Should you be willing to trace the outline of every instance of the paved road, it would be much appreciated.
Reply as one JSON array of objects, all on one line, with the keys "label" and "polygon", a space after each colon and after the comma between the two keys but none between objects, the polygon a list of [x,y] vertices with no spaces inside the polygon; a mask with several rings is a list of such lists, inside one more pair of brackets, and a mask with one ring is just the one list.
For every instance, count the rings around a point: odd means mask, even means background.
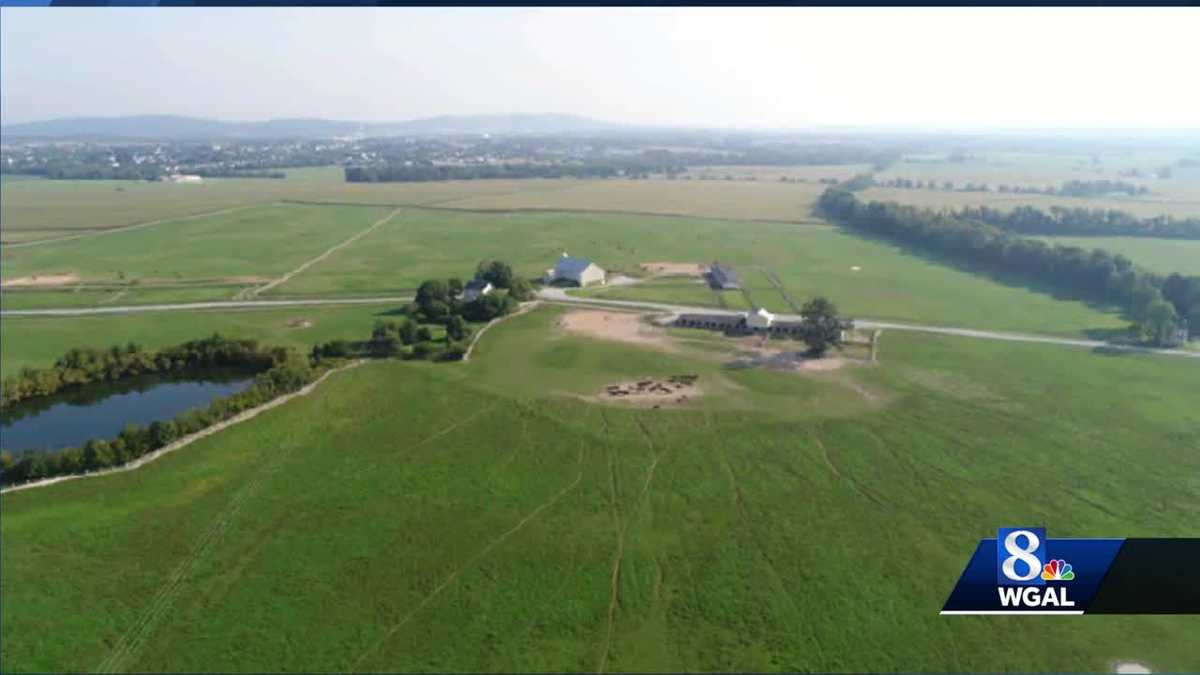
[{"label": "paved road", "polygon": [[[0,311],[0,317],[58,317],[125,314],[148,312],[223,309],[267,309],[271,308],[334,305],[400,304],[410,302],[413,297],[377,297],[373,298],[230,301],[78,308],[12,310]],[[1025,343],[1039,343],[1083,348],[1169,355],[1200,359],[1200,352],[1177,349],[1158,349],[1117,344],[1100,341],[928,325],[910,324],[856,317],[855,324],[858,328],[896,330]],[[706,307],[698,307],[646,301],[631,301],[570,296],[562,288],[546,288],[539,291],[539,297],[546,302],[584,306],[608,307],[672,313],[704,313],[718,315],[738,315],[742,312]],[[778,319],[798,320],[800,315],[788,314],[777,314]]]},{"label": "paved road", "polygon": [[[1163,354],[1200,359],[1200,353],[1179,349],[1159,349],[1116,344],[1101,341],[960,328],[901,323],[863,318],[854,318],[857,328],[897,330],[940,334],[972,338],[1028,343],[1039,343],[1095,349],[1099,348],[1132,352]],[[564,304],[604,306],[674,313],[701,313],[717,315],[739,315],[743,312],[705,307],[696,307],[644,301],[628,301],[570,296],[562,288],[547,288],[538,292],[544,301]],[[793,314],[775,314],[777,318],[785,320],[799,320],[801,316]]]},{"label": "paved road", "polygon": [[407,303],[412,301],[412,296],[405,297],[387,297],[344,299],[257,300],[249,301],[218,301],[171,304],[155,304],[101,307],[15,310],[0,310],[0,318],[21,317],[60,317],[138,313],[147,312],[199,310],[216,309],[266,309],[280,307],[316,306],[325,305],[362,305],[366,304]]}]

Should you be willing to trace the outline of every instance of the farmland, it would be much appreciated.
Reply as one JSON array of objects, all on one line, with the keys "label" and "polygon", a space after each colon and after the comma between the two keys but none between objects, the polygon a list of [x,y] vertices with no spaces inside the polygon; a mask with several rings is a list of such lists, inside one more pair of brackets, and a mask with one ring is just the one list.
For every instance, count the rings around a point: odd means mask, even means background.
[{"label": "farmland", "polygon": [[[0,349],[4,354],[0,375],[7,376],[25,367],[47,368],[67,350],[80,347],[105,347],[132,341],[152,350],[217,333],[232,337],[256,339],[265,344],[288,346],[307,352],[314,344],[335,339],[359,340],[368,335],[374,322],[395,306],[383,304],[378,306],[332,307],[304,307],[231,311],[206,311],[180,312],[168,315],[154,313],[63,318],[6,318],[0,321]],[[297,327],[301,321],[310,321],[312,326]]]},{"label": "farmland", "polygon": [[[865,239],[825,225],[802,225],[592,213],[507,213],[487,214],[410,210],[400,218],[401,226],[384,228],[338,252],[326,261],[272,291],[269,297],[308,297],[412,291],[422,279],[464,274],[481,258],[496,257],[508,260],[519,274],[537,276],[563,252],[588,255],[607,270],[638,274],[639,263],[656,260],[708,262],[717,256],[742,270],[756,302],[775,311],[789,307],[758,267],[772,267],[794,297],[801,298],[829,292],[844,310],[860,316],[1073,335],[1095,330],[1112,330],[1124,325],[1118,316],[1074,301],[1056,299],[1033,289],[1003,284],[905,253],[895,246]],[[608,296],[674,301],[684,297],[705,297],[704,288],[670,289],[659,285],[598,291]]]},{"label": "farmland", "polygon": [[1080,247],[1086,249],[1099,248],[1124,255],[1142,267],[1163,274],[1177,273],[1191,275],[1200,275],[1200,241],[1179,240],[1133,237],[1036,237],[1045,241]]},{"label": "farmland", "polygon": [[[1133,659],[1165,672],[1200,670],[1189,636],[1200,632],[1198,617],[1091,617],[1086,621],[936,615],[977,541],[1005,523],[1043,523],[1054,536],[1189,536],[1200,517],[1200,412],[1193,402],[1200,360],[886,331],[875,366],[835,352],[831,369],[789,372],[745,364],[749,342],[676,327],[638,345],[570,332],[562,323],[575,310],[547,304],[490,328],[466,364],[376,360],[332,376],[313,392],[136,470],[2,495],[2,652],[6,671],[276,671],[972,671],[1108,670],[1117,659]],[[1126,316],[1015,279],[992,276],[816,220],[810,212],[826,175],[844,177],[865,167],[837,167],[711,167],[739,180],[548,180],[346,185],[332,169],[296,171],[284,181],[224,179],[189,185],[4,180],[4,280],[70,275],[62,285],[5,288],[4,310],[223,300],[296,271],[261,299],[405,298],[426,278],[468,278],[482,259],[506,260],[520,276],[537,277],[565,251],[640,281],[570,291],[568,295],[792,312],[788,300],[826,295],[848,316],[1067,337],[1123,335]],[[400,302],[364,305],[0,319],[0,375],[51,365],[66,349],[134,343],[153,349],[216,333],[309,351],[317,342],[364,339]],[[1197,273],[1195,242],[1080,237],[1058,241],[1119,251],[1151,270]],[[603,400],[607,384],[697,374],[696,395],[662,408]],[[715,293],[698,276],[654,276],[642,263],[671,260],[681,269],[717,260],[735,267],[746,290]],[[12,249],[6,243],[50,234],[87,236]],[[97,233],[159,218],[145,227]]]},{"label": "farmland", "polygon": [[[507,322],[488,335],[476,360],[459,366],[382,362],[337,375],[321,391],[134,472],[3,496],[4,657],[12,670],[488,670],[1103,670],[1117,658],[1135,658],[1166,671],[1200,668],[1188,637],[1200,629],[1195,617],[1103,617],[1087,620],[946,620],[936,612],[978,538],[991,535],[993,522],[1040,522],[1059,536],[1184,535],[1200,515],[1194,475],[1200,418],[1184,394],[1194,384],[1194,367],[1153,357],[1102,358],[1084,351],[889,334],[883,365],[812,377],[753,370],[734,371],[690,353],[667,354],[554,333],[555,312],[543,310]],[[692,372],[728,393],[679,410],[655,410],[595,405],[572,398],[624,377]]]}]

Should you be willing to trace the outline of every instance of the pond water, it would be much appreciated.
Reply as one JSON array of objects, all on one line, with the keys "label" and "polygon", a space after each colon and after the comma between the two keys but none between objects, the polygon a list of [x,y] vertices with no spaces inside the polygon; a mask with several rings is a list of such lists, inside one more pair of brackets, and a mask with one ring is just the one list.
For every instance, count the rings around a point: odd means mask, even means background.
[{"label": "pond water", "polygon": [[6,408],[0,415],[0,447],[15,453],[28,450],[54,450],[69,447],[79,447],[92,438],[112,439],[129,424],[145,426],[155,421],[167,421],[192,408],[205,407],[214,399],[244,390],[253,383],[253,375],[243,371],[217,370],[168,375],[142,375],[108,383],[92,383],[50,396],[21,402]]}]

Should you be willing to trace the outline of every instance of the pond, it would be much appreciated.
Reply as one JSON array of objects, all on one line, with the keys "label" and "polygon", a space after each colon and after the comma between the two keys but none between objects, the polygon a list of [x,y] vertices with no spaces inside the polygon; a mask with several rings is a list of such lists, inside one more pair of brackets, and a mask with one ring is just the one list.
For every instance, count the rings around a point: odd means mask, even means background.
[{"label": "pond", "polygon": [[0,415],[0,448],[16,453],[28,450],[52,450],[81,446],[91,438],[112,439],[130,424],[145,426],[155,421],[167,421],[192,408],[205,407],[214,399],[242,391],[254,383],[253,375],[239,370],[213,370],[169,375],[151,374],[127,378],[114,382],[92,383],[50,396],[24,401],[6,408]]}]

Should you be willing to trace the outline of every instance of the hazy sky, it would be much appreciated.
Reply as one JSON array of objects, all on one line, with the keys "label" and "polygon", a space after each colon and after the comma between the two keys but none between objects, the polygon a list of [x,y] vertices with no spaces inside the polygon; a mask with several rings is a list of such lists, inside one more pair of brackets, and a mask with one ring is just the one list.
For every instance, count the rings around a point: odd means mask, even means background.
[{"label": "hazy sky", "polygon": [[3,8],[0,23],[0,115],[5,123],[69,116],[167,113],[244,120],[298,116],[386,122],[440,114],[569,112],[615,121],[681,125],[796,128],[819,125],[882,125],[943,128],[1018,127],[1100,127],[1155,128],[1200,126],[1197,41],[1200,9],[1114,9],[900,9],[860,8],[648,9],[287,9]]}]

